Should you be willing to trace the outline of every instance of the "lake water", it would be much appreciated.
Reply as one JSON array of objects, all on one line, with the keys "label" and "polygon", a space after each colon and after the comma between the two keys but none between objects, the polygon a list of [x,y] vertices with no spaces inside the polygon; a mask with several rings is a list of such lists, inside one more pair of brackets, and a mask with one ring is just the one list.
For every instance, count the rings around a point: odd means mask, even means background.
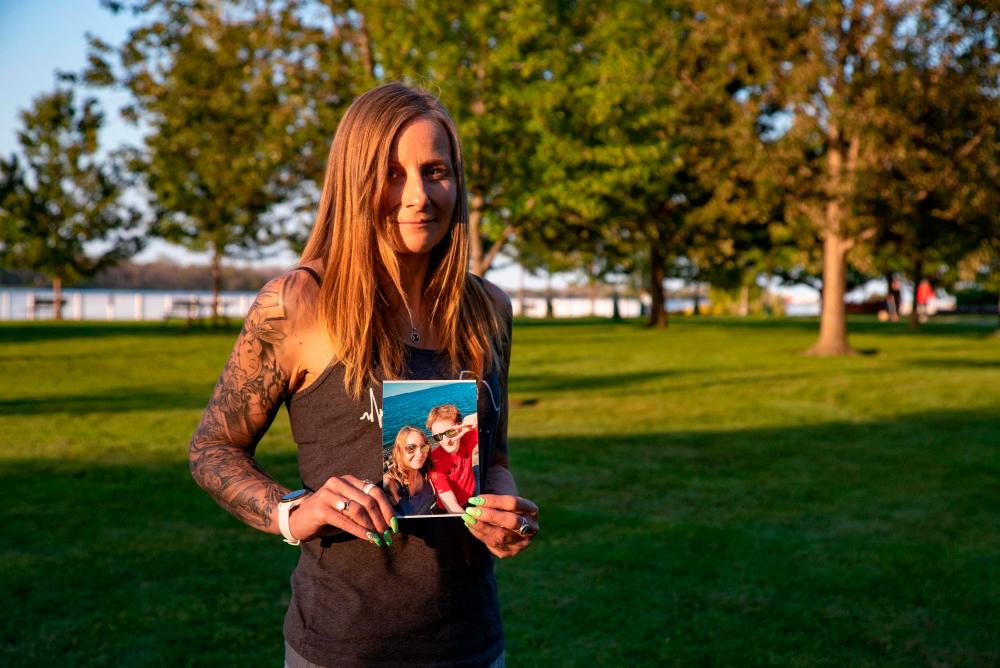
[{"label": "lake water", "polygon": [[[400,429],[408,424],[423,430],[432,444],[429,431],[425,426],[428,414],[433,407],[445,404],[454,404],[464,417],[477,412],[476,381],[452,381],[437,386],[383,398],[383,445],[391,447]],[[385,381],[382,392],[386,393],[386,386],[393,386],[389,391],[398,387],[404,387],[409,384],[394,381]]]}]

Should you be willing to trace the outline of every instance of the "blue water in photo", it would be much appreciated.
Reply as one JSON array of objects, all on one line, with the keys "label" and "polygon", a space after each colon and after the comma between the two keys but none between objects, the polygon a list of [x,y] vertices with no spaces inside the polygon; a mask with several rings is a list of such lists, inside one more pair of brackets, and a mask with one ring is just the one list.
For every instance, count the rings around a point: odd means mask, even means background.
[{"label": "blue water in photo", "polygon": [[[454,404],[464,417],[477,411],[476,381],[452,382],[412,392],[383,397],[383,445],[391,446],[398,432],[403,426],[410,425],[421,429],[430,438],[429,431],[425,425],[428,414],[433,407],[444,404]],[[384,394],[390,394],[401,387],[405,389],[405,384],[388,381],[384,383]],[[386,389],[391,383],[394,387]]]}]

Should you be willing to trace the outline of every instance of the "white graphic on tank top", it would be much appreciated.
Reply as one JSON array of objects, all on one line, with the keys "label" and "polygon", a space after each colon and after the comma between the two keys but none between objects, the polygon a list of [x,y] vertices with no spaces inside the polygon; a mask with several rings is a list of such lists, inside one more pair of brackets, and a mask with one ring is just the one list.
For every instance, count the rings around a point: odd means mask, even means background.
[{"label": "white graphic on tank top", "polygon": [[370,412],[363,412],[359,420],[367,420],[374,423],[375,421],[375,417],[377,414],[379,427],[382,427],[383,410],[378,405],[375,398],[373,388],[369,387],[370,401]]}]

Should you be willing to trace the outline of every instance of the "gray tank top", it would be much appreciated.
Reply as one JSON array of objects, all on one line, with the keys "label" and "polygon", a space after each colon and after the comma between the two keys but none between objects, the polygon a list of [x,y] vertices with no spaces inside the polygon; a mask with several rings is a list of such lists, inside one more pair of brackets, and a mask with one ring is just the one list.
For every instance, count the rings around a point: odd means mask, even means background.
[{"label": "gray tank top", "polygon": [[[285,641],[308,661],[325,666],[445,666],[457,668],[489,665],[503,650],[503,637],[492,556],[457,518],[403,520],[391,546],[381,549],[347,534],[302,543],[300,559],[291,577],[292,597],[284,622]],[[352,474],[361,479],[380,480],[382,475],[381,384],[368,388],[357,401],[344,390],[342,365],[333,364],[310,386],[286,401],[293,437],[298,446],[298,458],[303,487],[317,489],[332,475]],[[483,464],[491,461],[499,415],[498,410],[501,387],[495,369],[479,383],[479,442]],[[409,347],[404,379],[455,379],[445,354]],[[484,466],[483,490],[488,489]]]}]

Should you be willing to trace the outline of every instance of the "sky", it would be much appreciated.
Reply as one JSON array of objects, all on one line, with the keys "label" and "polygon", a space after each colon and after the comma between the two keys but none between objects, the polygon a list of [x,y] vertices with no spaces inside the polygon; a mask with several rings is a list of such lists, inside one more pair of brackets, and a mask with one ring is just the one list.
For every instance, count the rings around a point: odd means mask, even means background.
[{"label": "sky", "polygon": [[[422,391],[434,387],[438,387],[452,383],[437,381],[428,382],[418,381],[386,381],[383,385],[383,398],[387,398],[404,394]],[[467,383],[476,381],[455,381]]]},{"label": "sky", "polygon": [[[54,88],[56,70],[79,71],[86,62],[86,33],[90,32],[113,43],[123,41],[132,18],[124,14],[115,16],[100,7],[97,0],[34,0],[28,1],[0,0],[0,92],[0,154],[9,155],[17,146],[16,136],[20,111],[28,107],[35,97]],[[117,121],[103,140],[115,144],[128,134],[124,125]]]}]

